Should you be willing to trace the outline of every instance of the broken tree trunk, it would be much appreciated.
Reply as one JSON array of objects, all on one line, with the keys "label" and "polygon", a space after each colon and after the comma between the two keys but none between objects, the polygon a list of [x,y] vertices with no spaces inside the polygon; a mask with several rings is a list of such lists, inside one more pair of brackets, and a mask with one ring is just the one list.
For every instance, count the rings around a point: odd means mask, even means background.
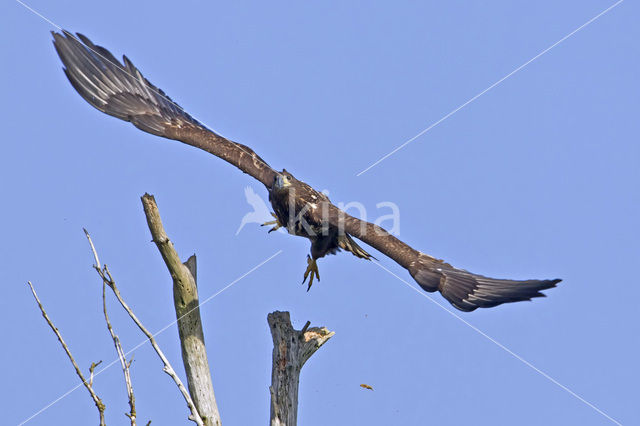
[{"label": "broken tree trunk", "polygon": [[154,197],[146,193],[142,198],[142,202],[147,220],[153,239],[159,250],[173,280],[174,303],[182,352],[182,356],[188,383],[189,392],[200,416],[206,426],[221,426],[220,417],[214,393],[206,350],[202,325],[199,308],[199,303],[196,280],[196,259],[194,254],[183,265],[179,256],[165,232]]},{"label": "broken tree trunk", "polygon": [[299,331],[292,328],[289,312],[282,312],[276,311],[268,315],[268,321],[274,343],[272,365],[272,383],[270,387],[271,405],[270,426],[295,426],[297,422],[298,393],[300,370],[305,363],[334,333],[323,327],[315,327],[309,328],[309,322]]}]

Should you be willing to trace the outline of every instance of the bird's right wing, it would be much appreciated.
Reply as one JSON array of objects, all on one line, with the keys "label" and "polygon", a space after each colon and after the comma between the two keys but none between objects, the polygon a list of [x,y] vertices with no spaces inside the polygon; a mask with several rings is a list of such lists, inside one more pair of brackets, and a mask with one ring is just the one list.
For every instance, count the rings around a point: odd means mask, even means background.
[{"label": "bird's right wing", "polygon": [[145,132],[175,140],[200,148],[232,164],[270,188],[276,172],[249,147],[231,141],[211,131],[192,117],[160,90],[143,77],[141,73],[125,55],[121,64],[106,48],[94,45],[86,36],[77,33],[77,37],[64,30],[63,34],[52,32],[56,50],[65,67],[64,71],[73,87],[86,101],[99,110],[114,117],[130,122]]}]

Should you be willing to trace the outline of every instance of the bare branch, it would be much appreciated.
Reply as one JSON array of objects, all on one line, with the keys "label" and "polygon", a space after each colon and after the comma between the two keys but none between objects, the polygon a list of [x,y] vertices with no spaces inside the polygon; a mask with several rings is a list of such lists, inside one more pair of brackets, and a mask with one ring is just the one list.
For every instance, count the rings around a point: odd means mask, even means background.
[{"label": "bare branch", "polygon": [[147,221],[152,237],[168,269],[173,280],[173,287],[174,303],[182,352],[183,363],[187,377],[189,390],[199,413],[206,426],[220,426],[221,422],[214,392],[205,344],[203,331],[199,308],[199,301],[197,289],[196,256],[191,256],[183,265],[179,255],[165,232],[157,205],[152,195],[146,194],[141,198]]},{"label": "bare branch", "polygon": [[100,426],[105,426],[105,418],[104,413],[106,406],[93,390],[93,375],[95,367],[101,362],[91,364],[90,371],[90,380],[87,381],[72,355],[68,346],[62,337],[58,329],[54,325],[45,310],[31,282],[28,280],[28,284],[42,314],[46,321],[57,337],[73,366],[76,373],[89,393],[95,404],[99,412]]},{"label": "bare branch", "polygon": [[267,319],[271,330],[274,345],[272,363],[272,383],[270,387],[271,401],[270,426],[295,426],[297,422],[298,392],[300,371],[305,362],[328,340],[335,334],[324,327],[308,327],[311,323],[307,322],[301,331],[294,330],[290,320],[289,312],[276,311],[269,314]]},{"label": "bare branch", "polygon": [[96,363],[92,363],[90,366],[90,370],[89,368],[90,374],[89,385],[91,386],[93,385],[94,373],[95,368],[101,364],[102,362],[102,360],[100,360],[100,361]]},{"label": "bare branch", "polygon": [[110,272],[107,265],[100,266],[97,252],[88,232],[84,230],[90,245],[96,261],[94,268],[106,285],[109,286],[120,303],[133,321],[148,339],[159,357],[164,364],[163,371],[169,375],[173,379],[184,398],[190,411],[189,419],[196,423],[199,426],[205,426],[196,408],[190,395],[168,360],[158,345],[153,335],[146,328],[137,317],[122,297]]},{"label": "bare branch", "polygon": [[106,297],[106,284],[103,280],[103,289],[102,294],[104,318],[110,335],[113,341],[123,372],[127,393],[130,410],[126,415],[130,420],[131,426],[136,426],[136,417],[135,398],[130,375],[130,368],[133,358],[128,363],[127,361],[122,347],[119,338],[115,333],[110,322],[107,312]]}]

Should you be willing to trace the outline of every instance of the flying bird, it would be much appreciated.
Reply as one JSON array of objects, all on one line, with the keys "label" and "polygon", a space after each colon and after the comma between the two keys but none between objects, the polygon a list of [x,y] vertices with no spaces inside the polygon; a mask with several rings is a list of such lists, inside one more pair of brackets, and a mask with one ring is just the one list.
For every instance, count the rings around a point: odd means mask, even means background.
[{"label": "flying bird", "polygon": [[275,225],[269,232],[285,226],[289,233],[311,239],[311,255],[307,257],[308,266],[303,277],[303,284],[309,276],[308,291],[311,287],[314,277],[320,279],[316,260],[328,254],[334,254],[342,249],[350,252],[357,257],[369,260],[373,257],[359,246],[348,233],[341,232],[341,227],[327,222],[322,217],[318,218],[317,212],[325,205],[327,215],[330,201],[327,195],[317,191],[307,184],[298,180],[285,170],[275,175],[273,184],[269,190],[269,199],[275,212],[274,216],[277,220],[266,223]]},{"label": "flying bird", "polygon": [[259,181],[266,187],[274,213],[273,230],[283,226],[289,233],[307,238],[312,242],[303,282],[309,277],[309,289],[314,278],[320,279],[316,261],[323,256],[345,250],[360,258],[369,259],[373,257],[355,242],[354,237],[370,245],[406,269],[421,287],[428,292],[438,291],[457,309],[467,311],[545,296],[541,291],[555,286],[561,279],[543,280],[520,280],[494,279],[456,268],[445,262],[414,249],[378,226],[348,215],[332,204],[327,196],[301,181],[284,169],[280,172],[273,169],[248,146],[229,140],[210,130],[191,116],[159,89],[147,80],[125,55],[122,63],[104,48],[93,44],[86,36],[65,32],[52,32],[55,48],[64,66],[64,71],[72,86],[89,103],[100,111],[125,121],[148,133],[182,142],[208,152],[228,162]]}]

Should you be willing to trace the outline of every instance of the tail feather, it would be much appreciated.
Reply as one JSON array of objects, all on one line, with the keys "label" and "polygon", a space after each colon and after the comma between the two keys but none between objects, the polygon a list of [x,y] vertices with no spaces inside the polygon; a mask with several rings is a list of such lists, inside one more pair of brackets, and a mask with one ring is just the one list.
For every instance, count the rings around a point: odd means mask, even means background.
[{"label": "tail feather", "polygon": [[350,252],[356,256],[356,257],[361,258],[368,260],[372,258],[375,259],[375,258],[358,245],[352,237],[348,234],[344,234],[344,236],[339,237],[338,242],[339,247],[344,250]]}]

